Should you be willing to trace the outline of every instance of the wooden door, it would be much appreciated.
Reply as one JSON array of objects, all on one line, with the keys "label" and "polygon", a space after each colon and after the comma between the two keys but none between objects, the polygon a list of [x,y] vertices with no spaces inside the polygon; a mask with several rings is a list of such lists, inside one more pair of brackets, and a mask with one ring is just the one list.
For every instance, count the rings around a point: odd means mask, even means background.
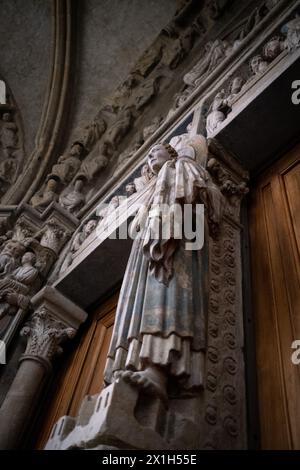
[{"label": "wooden door", "polygon": [[257,367],[258,393],[261,434],[261,445],[263,449],[300,449],[300,366],[292,364],[291,357],[293,351],[291,347],[293,341],[300,338],[300,268],[299,263],[300,241],[300,144],[274,165],[259,178],[252,193],[250,208],[250,239],[251,247],[253,308],[255,323]]},{"label": "wooden door", "polygon": [[36,448],[43,449],[48,439],[52,427],[59,418],[64,415],[76,416],[78,412],[82,400],[86,394],[92,395],[100,392],[103,387],[103,372],[112,332],[118,296],[117,294],[100,307],[92,314],[83,327],[80,337],[74,344],[64,364],[47,395],[50,399],[48,403],[46,401],[43,407],[46,410],[38,426],[39,428]]}]

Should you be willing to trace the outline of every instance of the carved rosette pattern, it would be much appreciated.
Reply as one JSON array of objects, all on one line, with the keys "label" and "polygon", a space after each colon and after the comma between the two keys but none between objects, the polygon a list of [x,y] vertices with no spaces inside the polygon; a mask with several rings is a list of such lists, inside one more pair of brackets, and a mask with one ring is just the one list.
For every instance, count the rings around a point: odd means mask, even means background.
[{"label": "carved rosette pattern", "polygon": [[27,346],[22,358],[24,359],[29,356],[51,363],[52,359],[63,352],[60,344],[69,338],[75,337],[76,331],[74,328],[68,327],[63,323],[51,316],[45,307],[42,307],[32,315],[30,321],[21,331],[21,335],[27,338]]},{"label": "carved rosette pattern", "polygon": [[235,205],[235,216],[233,220],[225,216],[223,222],[221,233],[218,240],[209,239],[210,273],[209,303],[208,314],[208,345],[206,359],[206,381],[204,395],[204,426],[201,439],[202,440],[200,448],[211,449],[241,449],[246,447],[246,428],[244,374],[242,306],[240,251],[240,226],[234,222],[238,217],[239,207]]}]

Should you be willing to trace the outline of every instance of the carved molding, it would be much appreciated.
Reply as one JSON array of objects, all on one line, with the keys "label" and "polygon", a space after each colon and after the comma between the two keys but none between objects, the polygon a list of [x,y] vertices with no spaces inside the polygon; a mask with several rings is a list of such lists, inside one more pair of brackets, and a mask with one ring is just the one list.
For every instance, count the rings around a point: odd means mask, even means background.
[{"label": "carved molding", "polygon": [[8,204],[18,204],[21,200],[28,201],[39,185],[49,161],[53,160],[53,156],[57,154],[57,145],[60,137],[64,130],[64,123],[66,112],[68,90],[71,72],[70,65],[73,52],[73,17],[74,5],[72,0],[52,0],[53,42],[53,59],[48,89],[42,113],[39,130],[36,137],[36,147],[32,153],[28,158],[22,174],[7,193],[3,199],[3,203]]}]

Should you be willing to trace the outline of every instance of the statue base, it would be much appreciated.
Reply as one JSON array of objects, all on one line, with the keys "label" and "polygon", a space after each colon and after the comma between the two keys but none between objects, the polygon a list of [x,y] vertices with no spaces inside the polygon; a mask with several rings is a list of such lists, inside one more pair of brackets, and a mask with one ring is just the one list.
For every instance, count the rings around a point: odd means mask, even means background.
[{"label": "statue base", "polygon": [[199,442],[199,429],[193,421],[178,413],[166,408],[160,399],[143,394],[140,390],[119,378],[116,382],[106,388],[98,395],[88,396],[84,399],[77,418],[65,416],[59,419],[53,428],[45,449],[49,450],[92,449],[108,449],[112,448],[125,449],[154,449],[158,450],[179,449],[196,449]]}]

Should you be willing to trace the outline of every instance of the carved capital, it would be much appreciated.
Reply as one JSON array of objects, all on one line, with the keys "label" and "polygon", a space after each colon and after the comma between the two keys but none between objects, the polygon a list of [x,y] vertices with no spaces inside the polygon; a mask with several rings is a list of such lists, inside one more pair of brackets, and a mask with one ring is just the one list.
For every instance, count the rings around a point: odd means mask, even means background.
[{"label": "carved capital", "polygon": [[66,324],[54,318],[45,307],[42,307],[34,313],[31,318],[29,323],[21,330],[21,335],[27,337],[27,346],[22,359],[24,359],[29,356],[41,359],[42,361],[51,362],[54,357],[62,353],[63,351],[60,345],[62,343],[66,340],[74,337],[76,333],[75,329],[67,326]]},{"label": "carved capital", "polygon": [[29,321],[21,331],[21,335],[27,337],[27,346],[21,360],[32,359],[42,363],[49,369],[51,369],[51,362],[55,357],[63,352],[61,345],[63,342],[74,337],[79,326],[87,318],[87,314],[83,310],[60,293],[54,287],[46,286],[33,297],[32,304],[36,308]]}]

